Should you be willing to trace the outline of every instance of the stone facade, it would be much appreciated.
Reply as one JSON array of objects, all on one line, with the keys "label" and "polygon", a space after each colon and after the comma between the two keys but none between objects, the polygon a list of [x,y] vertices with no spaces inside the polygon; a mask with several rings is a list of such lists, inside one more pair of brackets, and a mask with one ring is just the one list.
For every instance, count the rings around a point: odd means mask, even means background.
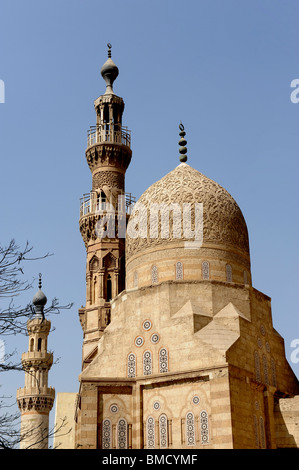
[{"label": "stone facade", "polygon": [[[81,212],[80,227],[87,250],[87,305],[78,311],[84,333],[82,370],[75,414],[75,449],[221,449],[299,447],[297,424],[299,384],[286,359],[283,340],[272,325],[271,300],[252,286],[249,245],[246,223],[238,205],[225,189],[184,162],[153,185],[139,199],[129,219],[126,213],[128,229],[125,246],[115,237],[99,237],[95,230],[96,223],[103,215]],[[116,195],[124,191],[124,173],[131,158],[127,142],[121,142],[112,134],[108,145],[102,137],[89,142],[86,157],[93,175],[93,190]],[[123,100],[113,94],[111,76],[117,77],[118,71],[109,57],[102,70],[107,86],[106,93],[95,101],[97,124],[101,129],[109,123],[109,133],[123,112]],[[184,204],[189,204],[191,209],[190,229],[195,230],[197,203],[203,208],[203,236],[198,245],[191,244],[183,232],[174,236],[174,211],[170,211],[168,237],[163,231],[162,216],[166,206],[180,211],[185,222]],[[113,289],[106,305],[104,292],[107,272],[118,274],[118,282],[113,278]],[[143,228],[148,230],[146,235],[135,237],[131,234],[142,226],[140,215],[148,215]],[[160,208],[157,218],[151,220],[149,212],[154,204]],[[120,258],[126,256],[126,265],[120,268]],[[117,149],[118,158],[113,158],[113,149]],[[156,236],[150,237],[150,230],[155,230]]]}]

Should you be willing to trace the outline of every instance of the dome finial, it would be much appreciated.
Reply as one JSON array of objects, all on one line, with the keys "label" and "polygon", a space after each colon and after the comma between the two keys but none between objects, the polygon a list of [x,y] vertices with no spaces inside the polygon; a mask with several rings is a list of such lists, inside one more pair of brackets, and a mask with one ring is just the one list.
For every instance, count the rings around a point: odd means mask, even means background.
[{"label": "dome finial", "polygon": [[42,275],[43,274],[39,273],[39,280],[38,285],[39,289],[37,293],[34,296],[32,302],[34,306],[35,312],[35,317],[43,319],[44,317],[44,306],[45,306],[47,302],[47,298],[41,289],[42,285]]},{"label": "dome finial", "polygon": [[107,45],[108,49],[108,58],[104,65],[102,66],[101,70],[101,74],[106,83],[106,90],[105,94],[114,94],[113,89],[113,83],[117,77],[119,73],[118,67],[114,63],[111,58],[111,50],[112,46],[109,42]]},{"label": "dome finial", "polygon": [[43,274],[39,273],[39,283],[38,286],[40,290],[42,287],[42,275]]},{"label": "dome finial", "polygon": [[182,137],[181,138],[178,143],[180,145],[179,152],[181,154],[180,157],[180,161],[183,163],[187,161],[187,157],[186,152],[187,154],[187,150],[186,146],[187,142],[184,137],[185,137],[186,133],[184,130],[184,127],[181,121],[179,127],[179,128],[181,132],[178,134]]}]

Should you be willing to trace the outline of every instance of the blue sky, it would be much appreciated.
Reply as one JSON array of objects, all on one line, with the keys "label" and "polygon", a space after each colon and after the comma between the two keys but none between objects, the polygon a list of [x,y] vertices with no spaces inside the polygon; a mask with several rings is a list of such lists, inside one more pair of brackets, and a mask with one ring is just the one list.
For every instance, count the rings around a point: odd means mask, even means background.
[{"label": "blue sky", "polygon": [[[13,237],[22,246],[28,238],[37,256],[51,251],[55,255],[43,261],[30,263],[25,272],[29,280],[43,272],[43,288],[48,298],[58,297],[61,303],[74,302],[73,309],[51,319],[55,330],[49,338],[49,346],[60,360],[50,373],[50,383],[58,391],[77,391],[81,360],[82,333],[77,311],[85,302],[85,248],[78,229],[79,198],[91,189],[91,174],[85,159],[87,129],[96,122],[93,101],[106,90],[99,70],[107,57],[107,41],[112,43],[112,57],[121,71],[113,89],[126,103],[123,122],[132,132],[133,159],[126,175],[126,189],[138,198],[146,188],[170,171],[178,164],[178,123],[184,122],[188,144],[188,163],[226,188],[237,201],[246,219],[250,238],[253,286],[271,297],[274,328],[284,337],[287,357],[290,363],[291,341],[299,337],[298,304],[298,149],[299,105],[291,102],[291,81],[299,77],[298,44],[299,5],[297,1],[259,0],[187,0],[183,2],[175,0],[109,0],[60,0],[44,1],[0,0],[0,78],[5,84],[5,104],[0,104],[1,206],[1,243],[5,244]],[[27,338],[13,337],[5,344],[8,350],[17,348],[19,355],[27,349]],[[16,387],[24,384],[23,374],[13,374],[4,387],[14,396]],[[34,295],[34,290],[18,301],[28,303]],[[299,377],[299,364],[290,364]]]}]

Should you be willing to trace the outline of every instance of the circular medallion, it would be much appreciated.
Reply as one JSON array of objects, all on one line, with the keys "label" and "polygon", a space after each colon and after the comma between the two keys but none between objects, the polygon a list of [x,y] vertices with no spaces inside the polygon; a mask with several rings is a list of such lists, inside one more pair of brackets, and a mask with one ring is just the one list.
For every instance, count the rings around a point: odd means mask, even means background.
[{"label": "circular medallion", "polygon": [[194,405],[198,405],[200,401],[200,399],[198,395],[194,395],[192,399],[192,404]]},{"label": "circular medallion", "polygon": [[137,336],[139,337],[136,337],[135,341],[135,345],[138,347],[140,347],[144,344],[144,340],[142,336]]},{"label": "circular medallion", "polygon": [[157,411],[160,409],[160,403],[159,401],[155,401],[153,404],[153,408],[156,412]]},{"label": "circular medallion", "polygon": [[150,320],[147,320],[143,322],[143,328],[145,331],[149,331],[151,329],[152,325]]},{"label": "circular medallion", "polygon": [[117,404],[112,404],[110,407],[110,412],[115,414],[116,413],[118,412],[118,408]]},{"label": "circular medallion", "polygon": [[151,342],[154,344],[157,344],[158,343],[160,338],[158,334],[157,333],[153,333],[155,334],[152,334],[151,338]]}]

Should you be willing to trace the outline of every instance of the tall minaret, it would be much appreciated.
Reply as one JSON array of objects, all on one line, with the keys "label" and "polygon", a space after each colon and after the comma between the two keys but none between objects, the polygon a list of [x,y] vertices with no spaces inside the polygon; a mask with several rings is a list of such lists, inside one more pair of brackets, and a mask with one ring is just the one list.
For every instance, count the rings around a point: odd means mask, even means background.
[{"label": "tall minaret", "polygon": [[131,160],[132,152],[130,147],[131,139],[131,132],[122,125],[122,117],[124,109],[124,101],[113,92],[113,84],[119,72],[117,67],[111,58],[111,45],[108,43],[108,58],[101,70],[101,74],[106,83],[106,92],[94,101],[96,116],[96,126],[92,126],[88,132],[86,159],[92,174],[92,191],[81,199],[79,228],[87,250],[86,279],[86,306],[78,310],[84,336],[83,347],[82,364],[83,368],[92,360],[96,351],[98,341],[110,320],[110,301],[125,288],[125,230],[129,209],[133,201],[130,194],[125,193],[125,173]]},{"label": "tall minaret", "polygon": [[25,374],[25,387],[17,390],[17,401],[21,414],[21,437],[20,448],[26,449],[30,448],[35,449],[48,449],[49,421],[49,414],[54,402],[55,394],[55,389],[48,386],[48,374],[53,362],[53,354],[47,351],[47,340],[51,326],[51,322],[44,317],[44,307],[47,301],[45,294],[41,291],[41,275],[39,275],[39,290],[35,295],[32,302],[34,306],[35,314],[33,318],[27,322],[27,327],[29,338],[29,347],[28,352],[22,354],[22,363]]}]

